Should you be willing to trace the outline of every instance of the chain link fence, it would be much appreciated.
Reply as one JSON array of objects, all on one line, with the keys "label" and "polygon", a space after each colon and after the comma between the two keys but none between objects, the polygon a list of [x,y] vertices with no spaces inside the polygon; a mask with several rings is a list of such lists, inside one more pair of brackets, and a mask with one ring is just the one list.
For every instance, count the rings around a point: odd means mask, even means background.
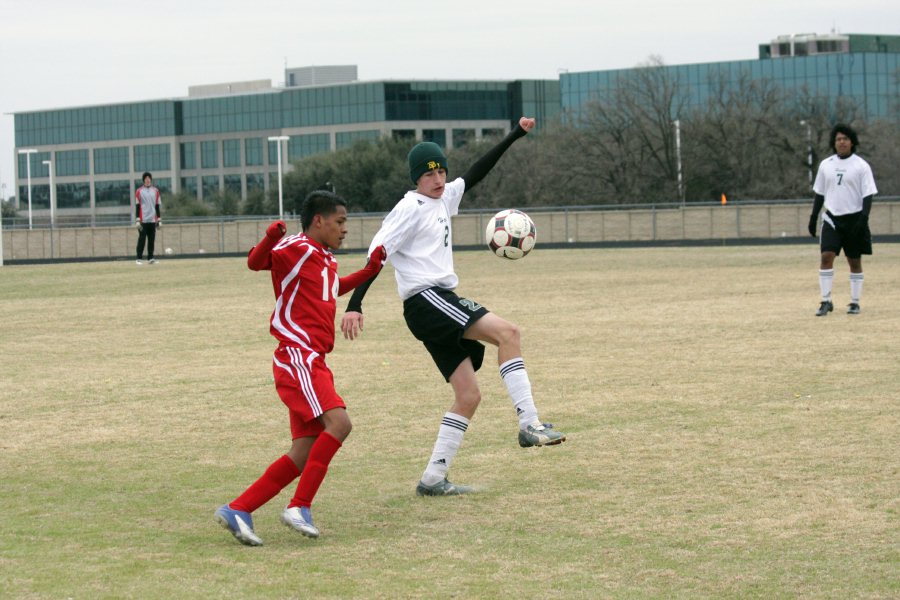
[{"label": "chain link fence", "polygon": [[[539,246],[671,243],[707,241],[785,241],[808,237],[807,225],[811,206],[811,200],[787,200],[775,202],[738,202],[678,205],[634,205],[527,208],[536,225]],[[48,223],[34,221],[30,230],[20,220],[3,219],[2,252],[4,262],[24,262],[134,258],[138,232],[130,221],[116,221],[105,224],[67,221],[51,228]],[[167,219],[156,235],[156,255],[174,257],[244,254],[263,236],[267,225],[277,217],[227,217]],[[453,241],[457,248],[476,247],[485,244],[485,227],[495,209],[464,210],[453,219]],[[900,235],[900,197],[876,198],[870,217],[870,226],[874,236]],[[348,231],[342,250],[363,251],[381,224],[384,214],[351,213],[347,223]],[[285,218],[289,231],[300,231],[299,217],[291,215]]]}]

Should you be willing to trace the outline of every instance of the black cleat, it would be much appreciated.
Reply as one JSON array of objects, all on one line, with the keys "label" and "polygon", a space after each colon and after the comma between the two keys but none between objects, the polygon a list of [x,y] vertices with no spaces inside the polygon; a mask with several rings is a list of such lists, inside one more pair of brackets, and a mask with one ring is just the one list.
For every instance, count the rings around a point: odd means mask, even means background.
[{"label": "black cleat", "polygon": [[815,315],[816,317],[826,316],[829,312],[833,311],[833,303],[830,301],[822,301]]},{"label": "black cleat", "polygon": [[848,306],[847,314],[853,315],[858,314],[860,314],[860,305],[857,303],[850,303]]}]

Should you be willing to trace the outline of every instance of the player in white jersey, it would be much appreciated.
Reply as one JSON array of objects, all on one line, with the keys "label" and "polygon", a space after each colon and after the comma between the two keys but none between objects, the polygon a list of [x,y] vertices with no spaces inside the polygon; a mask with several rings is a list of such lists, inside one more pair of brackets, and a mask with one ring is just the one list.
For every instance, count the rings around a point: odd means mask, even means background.
[{"label": "player in white jersey", "polygon": [[[459,178],[447,183],[447,159],[439,145],[429,142],[418,143],[408,154],[410,176],[417,189],[406,193],[386,218],[371,242],[371,249],[383,245],[395,270],[398,292],[404,303],[404,316],[410,330],[425,346],[444,377],[452,386],[455,398],[450,410],[444,415],[432,453],[415,493],[421,496],[457,495],[472,491],[471,487],[453,485],[447,478],[449,467],[461,444],[463,435],[481,400],[476,374],[483,361],[484,341],[498,347],[499,370],[519,419],[518,443],[524,447],[560,444],[567,437],[539,419],[522,357],[519,328],[470,299],[459,297],[454,291],[459,281],[453,266],[451,217],[457,214],[464,193],[482,180],[512,143],[533,129],[535,120],[523,117],[507,136],[478,160]],[[363,320],[361,303],[371,280],[357,288],[342,319],[341,328],[345,338],[353,340],[362,330]]]},{"label": "player in white jersey", "polygon": [[135,197],[135,214],[136,220],[135,225],[139,231],[139,235],[136,250],[137,257],[136,261],[137,265],[143,264],[144,247],[146,242],[149,263],[154,265],[157,261],[154,257],[155,238],[156,230],[161,224],[161,199],[159,190],[152,183],[152,174],[146,171],[142,176],[143,185],[136,190]]},{"label": "player in white jersey", "polygon": [[832,291],[835,258],[843,249],[850,268],[850,301],[847,314],[859,314],[863,283],[862,254],[872,254],[871,234],[867,223],[873,198],[877,191],[872,171],[868,163],[857,155],[858,136],[852,128],[844,124],[836,124],[831,132],[830,141],[835,153],[820,163],[813,189],[815,196],[813,209],[809,222],[809,232],[815,238],[819,212],[822,207],[826,209],[822,219],[820,242],[821,255],[819,273],[821,300],[815,316],[825,316],[833,310]]}]

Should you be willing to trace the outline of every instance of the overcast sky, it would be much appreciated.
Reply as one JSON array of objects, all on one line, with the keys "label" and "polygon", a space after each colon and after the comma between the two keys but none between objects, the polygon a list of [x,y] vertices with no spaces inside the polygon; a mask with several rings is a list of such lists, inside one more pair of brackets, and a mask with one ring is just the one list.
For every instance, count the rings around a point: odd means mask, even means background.
[{"label": "overcast sky", "polygon": [[285,66],[356,64],[360,80],[405,79],[556,79],[562,69],[570,72],[630,68],[655,55],[672,65],[758,58],[758,45],[783,34],[840,32],[900,35],[900,3],[896,0],[743,0],[737,3],[726,0],[616,0],[536,0],[532,2],[368,0],[329,0],[318,2],[271,0],[0,0],[0,184],[5,184],[4,198],[14,194],[14,143],[13,112],[186,96],[190,85],[262,79],[281,83]]}]

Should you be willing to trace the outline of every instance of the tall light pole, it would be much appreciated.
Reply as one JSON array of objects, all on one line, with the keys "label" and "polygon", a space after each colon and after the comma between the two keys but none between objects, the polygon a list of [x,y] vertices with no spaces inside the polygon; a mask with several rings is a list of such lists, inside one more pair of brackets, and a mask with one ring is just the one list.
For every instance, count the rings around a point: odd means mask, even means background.
[{"label": "tall light pole", "polygon": [[49,160],[45,160],[41,162],[48,167],[49,175],[50,199],[50,221],[51,229],[55,226],[55,192],[53,168],[53,163]]},{"label": "tall light pole", "polygon": [[54,258],[54,237],[55,215],[55,192],[53,168],[53,164],[51,160],[45,160],[41,162],[48,167],[49,177],[50,227],[51,258]]},{"label": "tall light pole", "polygon": [[273,142],[277,142],[277,152],[278,174],[278,188],[279,210],[279,218],[283,220],[283,195],[282,172],[282,142],[289,140],[289,136],[268,136],[268,141]]},{"label": "tall light pole", "polygon": [[807,143],[807,155],[808,177],[810,188],[813,184],[813,154],[812,139],[811,124],[806,120],[801,120],[799,124],[801,125],[805,125],[806,129]]},{"label": "tall light pole", "polygon": [[682,163],[681,154],[680,120],[676,119],[673,123],[675,130],[676,153],[677,169],[677,178],[678,192],[682,206],[683,208],[685,203],[685,198],[683,186]]},{"label": "tall light pole", "polygon": [[6,184],[0,184],[0,267],[4,266],[3,265],[3,252],[2,229],[3,229],[2,222],[2,212],[3,204],[6,199],[6,194],[5,192]]},{"label": "tall light pole", "polygon": [[20,149],[17,153],[26,155],[27,181],[28,212],[29,226],[30,231],[32,228],[32,192],[31,183],[30,160],[30,155],[39,151],[36,149]]}]

